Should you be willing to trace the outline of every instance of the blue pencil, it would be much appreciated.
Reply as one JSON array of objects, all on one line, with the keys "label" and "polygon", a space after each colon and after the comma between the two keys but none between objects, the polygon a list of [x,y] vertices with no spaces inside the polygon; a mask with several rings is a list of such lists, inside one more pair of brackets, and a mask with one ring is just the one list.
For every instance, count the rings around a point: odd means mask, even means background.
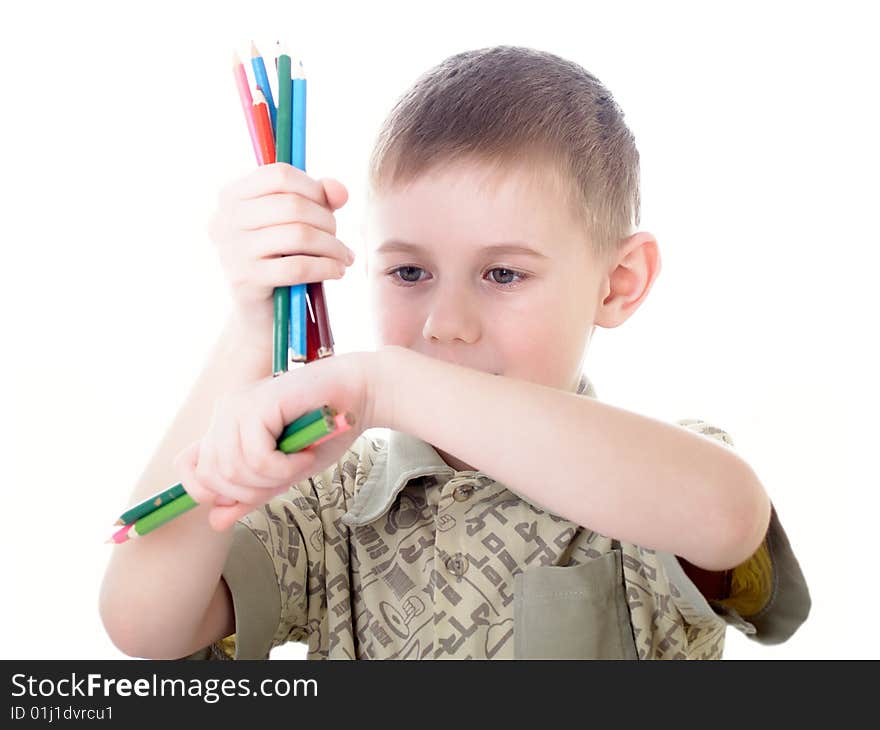
[{"label": "blue pencil", "polygon": [[306,283],[289,287],[290,297],[289,333],[288,338],[290,354],[290,359],[296,362],[306,362],[307,356],[305,347],[306,329]]},{"label": "blue pencil", "polygon": [[307,88],[301,60],[297,65],[292,75],[292,98],[293,102],[292,123],[291,164],[305,172],[306,166],[306,106]]},{"label": "blue pencil", "polygon": [[[306,170],[306,81],[300,60],[294,70],[291,81],[292,105],[291,164],[301,170]],[[303,362],[307,361],[306,283],[290,287],[290,348],[292,352],[292,359],[296,362]]]},{"label": "blue pencil", "polygon": [[273,137],[276,133],[277,120],[276,122],[277,112],[263,58],[258,51],[253,41],[251,42],[251,61],[256,83],[262,91],[266,100],[271,122]]}]

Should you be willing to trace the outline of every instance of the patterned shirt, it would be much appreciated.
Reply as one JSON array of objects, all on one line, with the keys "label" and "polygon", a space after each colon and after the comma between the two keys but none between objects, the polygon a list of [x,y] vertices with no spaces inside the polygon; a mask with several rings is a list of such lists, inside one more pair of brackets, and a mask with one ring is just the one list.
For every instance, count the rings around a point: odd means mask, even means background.
[{"label": "patterned shirt", "polygon": [[[268,659],[272,648],[290,641],[308,643],[307,659],[553,659],[721,659],[727,625],[732,625],[753,640],[768,644],[783,642],[794,633],[810,612],[810,593],[774,507],[765,540],[751,558],[731,571],[707,572],[674,555],[618,541],[535,506],[484,472],[450,468],[432,446],[411,435],[391,430],[387,439],[362,433],[338,463],[304,481],[238,521],[222,575],[233,595],[235,633],[184,658],[189,659]],[[726,432],[694,418],[676,423],[731,448],[734,444]],[[576,393],[597,398],[591,382],[582,374]]]}]

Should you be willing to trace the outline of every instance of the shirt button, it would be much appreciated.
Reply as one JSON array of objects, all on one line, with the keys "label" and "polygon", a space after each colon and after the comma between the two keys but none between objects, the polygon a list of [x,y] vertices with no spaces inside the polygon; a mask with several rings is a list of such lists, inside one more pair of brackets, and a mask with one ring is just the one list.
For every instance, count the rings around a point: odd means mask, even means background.
[{"label": "shirt button", "polygon": [[446,560],[446,566],[451,574],[459,577],[467,571],[469,564],[468,559],[460,553],[457,553]]},{"label": "shirt button", "polygon": [[469,499],[474,490],[473,485],[460,485],[455,488],[453,492],[454,501],[463,502]]}]

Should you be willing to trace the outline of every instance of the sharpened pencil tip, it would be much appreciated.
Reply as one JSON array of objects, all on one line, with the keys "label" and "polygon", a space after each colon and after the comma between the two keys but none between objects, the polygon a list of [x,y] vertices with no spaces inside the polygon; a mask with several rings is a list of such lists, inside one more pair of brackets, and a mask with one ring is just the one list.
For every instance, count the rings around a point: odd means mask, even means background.
[{"label": "sharpened pencil tip", "polygon": [[114,523],[114,525],[120,526],[124,524],[124,523],[121,519],[117,519]]},{"label": "sharpened pencil tip", "polygon": [[235,68],[241,65],[242,65],[242,63],[238,54],[235,50],[233,53],[233,67]]},{"label": "sharpened pencil tip", "polygon": [[256,58],[260,56],[259,52],[253,40],[251,40],[251,50],[252,58]]},{"label": "sharpened pencil tip", "polygon": [[112,543],[114,539],[110,538],[106,540],[105,539],[105,544]]}]

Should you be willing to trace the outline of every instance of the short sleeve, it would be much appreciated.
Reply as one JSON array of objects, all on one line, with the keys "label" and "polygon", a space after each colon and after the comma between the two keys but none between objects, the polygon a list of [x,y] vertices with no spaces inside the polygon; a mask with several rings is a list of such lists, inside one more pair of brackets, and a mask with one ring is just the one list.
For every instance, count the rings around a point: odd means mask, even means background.
[{"label": "short sleeve", "polygon": [[[775,507],[771,503],[771,519],[764,539],[756,551],[745,561],[729,571],[709,572],[694,568],[675,555],[659,552],[657,556],[667,575],[673,600],[685,621],[692,625],[708,625],[719,620],[738,629],[749,638],[761,644],[778,644],[790,638],[809,615],[811,600],[806,581]],[[726,431],[696,419],[688,419],[677,423],[718,440],[731,449],[734,443]]]},{"label": "short sleeve", "polygon": [[309,591],[310,577],[315,585],[321,586],[322,582],[315,579],[323,563],[324,537],[320,516],[318,491],[326,479],[331,479],[337,464],[331,469],[295,485],[288,491],[237,521],[233,527],[233,541],[221,574],[232,595],[235,617],[235,633],[182,658],[212,660],[268,659],[271,649],[290,641],[307,641],[311,625],[321,621],[322,596]]}]

